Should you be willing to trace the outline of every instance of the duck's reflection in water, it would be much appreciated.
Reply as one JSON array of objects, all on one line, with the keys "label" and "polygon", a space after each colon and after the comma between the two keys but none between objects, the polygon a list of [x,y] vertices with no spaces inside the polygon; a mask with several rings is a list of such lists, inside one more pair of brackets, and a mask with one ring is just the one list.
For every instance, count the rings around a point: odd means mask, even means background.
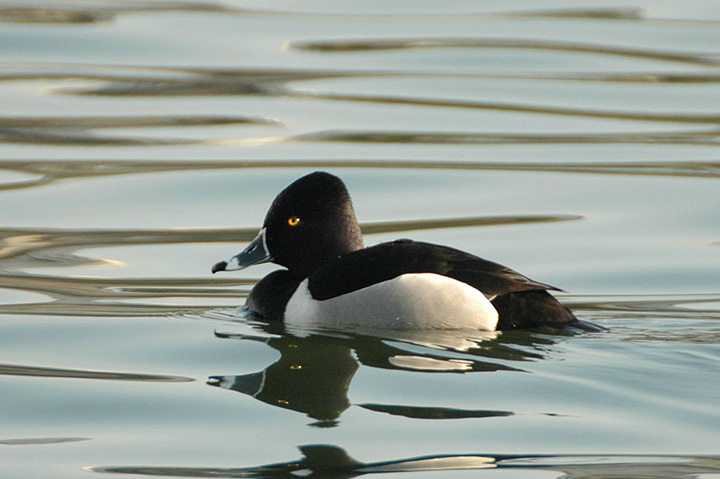
[{"label": "duck's reflection in water", "polygon": [[[262,341],[280,353],[280,359],[261,372],[239,375],[210,376],[208,384],[247,394],[268,404],[304,413],[318,421],[315,426],[331,426],[351,404],[348,397],[350,383],[360,364],[370,367],[440,373],[463,373],[487,371],[523,371],[507,364],[542,358],[541,352],[536,343],[552,343],[547,336],[534,336],[526,331],[502,335],[503,340],[495,333],[480,333],[475,337],[464,336],[457,332],[388,332],[381,337],[355,333],[294,335],[284,331],[278,336],[257,336],[216,333],[219,338]],[[513,411],[475,410],[384,404],[358,404],[357,406],[373,411],[416,418],[433,419],[509,416]]]},{"label": "duck's reflection in water", "polygon": [[350,405],[347,393],[353,376],[358,368],[358,364],[352,354],[351,349],[343,345],[288,337],[268,339],[266,343],[281,353],[281,358],[261,372],[235,376],[213,376],[207,383],[243,393],[269,404],[305,413],[312,418],[322,421],[332,421],[339,417]]},{"label": "duck's reflection in water", "polygon": [[302,477],[311,478],[352,478],[367,474],[488,469],[507,469],[522,473],[524,477],[546,477],[543,471],[563,474],[564,479],[616,478],[635,479],[674,479],[680,477],[692,477],[720,474],[720,456],[695,455],[691,456],[647,455],[520,455],[460,454],[435,455],[366,463],[355,460],[341,448],[328,445],[308,445],[300,447],[303,457],[289,462],[242,468],[185,467],[177,466],[98,466],[86,468],[91,471],[118,474],[179,477],[282,478]]}]

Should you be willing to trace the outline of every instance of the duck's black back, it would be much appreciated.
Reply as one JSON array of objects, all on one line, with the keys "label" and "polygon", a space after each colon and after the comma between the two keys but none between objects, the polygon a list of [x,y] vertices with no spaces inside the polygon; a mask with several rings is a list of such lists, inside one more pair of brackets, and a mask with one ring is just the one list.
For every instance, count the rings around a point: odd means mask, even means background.
[{"label": "duck's black back", "polygon": [[309,288],[314,300],[325,300],[355,291],[365,287],[409,273],[435,273],[461,281],[481,291],[489,298],[499,314],[498,329],[530,328],[544,326],[556,326],[561,327],[578,323],[572,312],[560,304],[547,290],[559,290],[552,286],[534,281],[509,268],[456,249],[438,245],[407,240],[398,240],[355,251],[326,262],[310,276]]}]

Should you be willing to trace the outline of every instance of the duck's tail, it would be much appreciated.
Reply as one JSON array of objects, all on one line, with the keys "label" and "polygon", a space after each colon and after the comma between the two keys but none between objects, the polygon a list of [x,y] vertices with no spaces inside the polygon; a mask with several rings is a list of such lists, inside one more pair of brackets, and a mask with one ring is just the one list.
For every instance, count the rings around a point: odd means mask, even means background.
[{"label": "duck's tail", "polygon": [[591,323],[578,320],[571,311],[545,290],[532,290],[528,291],[519,291],[500,295],[493,299],[492,303],[499,315],[497,330],[520,329],[527,329],[544,327],[563,328],[574,328],[589,331],[600,331],[604,329]]}]

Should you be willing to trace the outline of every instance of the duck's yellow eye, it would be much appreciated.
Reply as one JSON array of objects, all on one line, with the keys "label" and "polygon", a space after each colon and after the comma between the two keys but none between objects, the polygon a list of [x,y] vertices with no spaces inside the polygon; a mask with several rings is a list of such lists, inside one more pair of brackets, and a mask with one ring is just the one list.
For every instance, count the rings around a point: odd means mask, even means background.
[{"label": "duck's yellow eye", "polygon": [[293,216],[288,219],[288,225],[292,227],[293,227],[297,226],[300,222],[300,218],[296,216]]}]

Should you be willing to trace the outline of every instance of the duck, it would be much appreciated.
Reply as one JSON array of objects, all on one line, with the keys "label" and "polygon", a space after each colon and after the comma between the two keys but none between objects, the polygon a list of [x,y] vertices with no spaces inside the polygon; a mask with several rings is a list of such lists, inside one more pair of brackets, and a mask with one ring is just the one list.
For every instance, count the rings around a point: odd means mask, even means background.
[{"label": "duck", "polygon": [[349,192],[341,179],[327,172],[316,171],[299,178],[279,193],[270,206],[258,235],[242,252],[213,265],[212,273],[241,270],[253,265],[271,262],[283,267],[268,274],[253,287],[246,300],[244,308],[263,321],[281,321],[288,325],[307,328],[359,327],[389,330],[427,329],[450,330],[463,329],[494,331],[548,327],[594,329],[593,325],[579,320],[549,292],[561,289],[531,279],[507,267],[452,247],[406,239],[401,239],[365,247]]}]

